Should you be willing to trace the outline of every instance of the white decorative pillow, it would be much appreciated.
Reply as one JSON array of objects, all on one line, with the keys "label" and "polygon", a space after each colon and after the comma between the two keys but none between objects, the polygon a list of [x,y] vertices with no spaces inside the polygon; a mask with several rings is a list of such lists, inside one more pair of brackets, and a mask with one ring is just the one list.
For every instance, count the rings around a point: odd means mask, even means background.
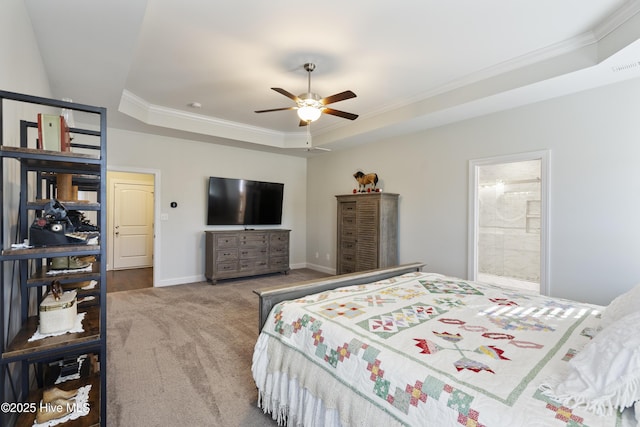
[{"label": "white decorative pillow", "polygon": [[640,399],[640,310],[621,318],[599,332],[569,363],[570,369],[568,375],[555,383],[543,385],[544,394],[571,408],[584,404],[588,410],[602,416],[631,406]]},{"label": "white decorative pillow", "polygon": [[602,316],[601,327],[605,328],[614,322],[631,313],[640,311],[640,283],[627,292],[615,298],[606,308]]}]

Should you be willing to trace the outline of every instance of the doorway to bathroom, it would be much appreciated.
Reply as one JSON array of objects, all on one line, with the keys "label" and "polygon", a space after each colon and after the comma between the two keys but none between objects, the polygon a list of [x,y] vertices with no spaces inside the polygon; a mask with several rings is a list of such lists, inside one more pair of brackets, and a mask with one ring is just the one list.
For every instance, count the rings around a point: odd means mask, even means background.
[{"label": "doorway to bathroom", "polygon": [[469,268],[471,279],[495,284],[528,292],[548,294],[548,282],[547,278],[548,266],[548,152],[545,151],[470,161],[470,229]]}]

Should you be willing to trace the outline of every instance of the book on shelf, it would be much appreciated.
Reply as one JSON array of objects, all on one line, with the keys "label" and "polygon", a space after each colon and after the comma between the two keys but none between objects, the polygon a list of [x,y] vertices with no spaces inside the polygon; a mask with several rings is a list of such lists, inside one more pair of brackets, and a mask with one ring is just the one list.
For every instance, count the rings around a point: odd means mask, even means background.
[{"label": "book on shelf", "polygon": [[69,128],[63,116],[59,115],[47,114],[38,113],[38,138],[37,145],[38,149],[54,151],[70,151],[71,141]]}]

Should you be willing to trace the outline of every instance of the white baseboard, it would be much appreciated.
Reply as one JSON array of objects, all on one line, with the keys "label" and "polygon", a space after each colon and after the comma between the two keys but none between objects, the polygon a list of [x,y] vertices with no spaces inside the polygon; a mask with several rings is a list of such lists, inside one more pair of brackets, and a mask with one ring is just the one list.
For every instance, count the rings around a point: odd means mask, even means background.
[{"label": "white baseboard", "polygon": [[315,264],[309,263],[304,263],[303,265],[294,267],[292,265],[292,268],[308,268],[317,271],[332,275],[336,275],[336,270],[333,268],[323,266]]},{"label": "white baseboard", "polygon": [[207,281],[204,275],[200,276],[191,276],[179,278],[167,279],[154,283],[154,287],[161,287],[177,285],[191,283],[195,283]]}]

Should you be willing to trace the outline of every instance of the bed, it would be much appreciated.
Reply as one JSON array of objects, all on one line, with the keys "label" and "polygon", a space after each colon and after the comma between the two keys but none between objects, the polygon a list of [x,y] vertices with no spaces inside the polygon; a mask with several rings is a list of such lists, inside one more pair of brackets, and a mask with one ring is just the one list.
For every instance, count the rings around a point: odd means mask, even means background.
[{"label": "bed", "polygon": [[254,291],[260,296],[260,332],[253,355],[252,373],[258,390],[258,405],[282,426],[469,426],[508,427],[520,426],[615,427],[639,425],[633,407],[640,397],[640,285],[605,307],[537,295],[422,271],[422,264],[416,263],[386,269],[339,276],[286,287]]}]

